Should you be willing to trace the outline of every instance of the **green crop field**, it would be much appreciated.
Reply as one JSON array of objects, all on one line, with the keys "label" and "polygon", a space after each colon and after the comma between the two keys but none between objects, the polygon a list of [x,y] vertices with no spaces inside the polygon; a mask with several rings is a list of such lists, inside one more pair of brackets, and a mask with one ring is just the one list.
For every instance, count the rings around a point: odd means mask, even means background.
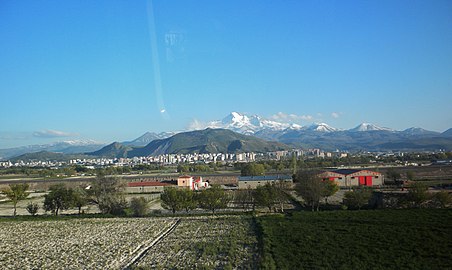
[{"label": "green crop field", "polygon": [[262,268],[266,269],[452,269],[452,210],[418,210],[390,210],[319,212],[318,213],[304,212],[295,213],[290,216],[268,216],[257,218],[261,236],[263,256],[262,261]]}]

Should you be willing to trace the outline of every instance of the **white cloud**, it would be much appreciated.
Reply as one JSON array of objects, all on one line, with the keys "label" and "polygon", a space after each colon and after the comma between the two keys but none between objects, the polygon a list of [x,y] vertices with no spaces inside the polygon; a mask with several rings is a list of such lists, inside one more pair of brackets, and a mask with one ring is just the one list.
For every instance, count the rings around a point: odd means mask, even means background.
[{"label": "white cloud", "polygon": [[271,116],[270,118],[276,121],[290,123],[295,123],[303,121],[311,121],[315,118],[313,116],[309,115],[305,115],[287,114],[282,112],[278,112],[277,114]]},{"label": "white cloud", "polygon": [[37,131],[33,132],[33,136],[35,137],[46,138],[65,137],[77,136],[79,134],[53,130],[46,130],[42,131]]},{"label": "white cloud", "polygon": [[338,118],[339,118],[341,113],[337,112],[332,112],[331,115],[332,117],[337,119]]},{"label": "white cloud", "polygon": [[200,121],[196,119],[193,119],[191,123],[190,122],[187,129],[190,130],[201,130],[207,128],[207,124]]}]

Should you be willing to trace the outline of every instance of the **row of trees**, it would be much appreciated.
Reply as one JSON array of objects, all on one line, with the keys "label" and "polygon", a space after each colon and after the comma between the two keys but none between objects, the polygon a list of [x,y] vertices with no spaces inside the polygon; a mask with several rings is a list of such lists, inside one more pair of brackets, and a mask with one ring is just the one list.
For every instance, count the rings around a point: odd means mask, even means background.
[{"label": "row of trees", "polygon": [[[57,215],[63,210],[74,208],[78,209],[80,215],[82,212],[82,207],[91,204],[97,205],[103,214],[123,215],[129,212],[136,216],[141,216],[145,214],[148,208],[148,202],[143,198],[133,198],[129,204],[126,200],[123,192],[124,184],[116,177],[107,177],[100,173],[91,183],[88,187],[69,187],[64,184],[57,184],[50,186],[48,194],[44,195],[44,200],[42,208],[47,212]],[[14,210],[13,215],[16,216],[18,202],[27,198],[29,194],[28,190],[29,184],[12,184],[0,191],[13,203]],[[39,209],[39,205],[31,202],[27,205],[26,209],[30,214],[35,215]]]},{"label": "row of trees", "polygon": [[217,210],[221,209],[226,208],[231,200],[231,196],[227,192],[217,185],[213,185],[211,188],[201,191],[196,192],[189,189],[183,189],[172,187],[165,188],[164,192],[161,195],[161,203],[162,207],[166,209],[171,210],[173,214],[177,211],[185,210],[187,213],[199,207],[210,211],[214,214]]},{"label": "row of trees", "polygon": [[265,185],[259,186],[255,189],[247,189],[239,190],[235,191],[234,195],[234,201],[236,205],[246,210],[250,209],[255,210],[256,206],[264,207],[268,209],[268,211],[277,211],[284,212],[284,208],[285,204],[289,201],[290,197],[289,192],[291,188],[289,184],[282,181],[277,181],[279,182],[267,183]]}]

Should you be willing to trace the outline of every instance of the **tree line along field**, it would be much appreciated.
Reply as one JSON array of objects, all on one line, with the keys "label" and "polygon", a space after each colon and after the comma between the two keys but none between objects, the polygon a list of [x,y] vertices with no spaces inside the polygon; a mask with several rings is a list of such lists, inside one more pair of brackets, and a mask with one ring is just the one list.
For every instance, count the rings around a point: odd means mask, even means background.
[{"label": "tree line along field", "polygon": [[263,269],[451,269],[452,261],[452,210],[414,209],[408,210],[381,210],[319,212],[315,213],[305,212],[297,212],[287,216],[279,215],[258,217],[258,225],[262,239],[262,260],[261,265]]}]

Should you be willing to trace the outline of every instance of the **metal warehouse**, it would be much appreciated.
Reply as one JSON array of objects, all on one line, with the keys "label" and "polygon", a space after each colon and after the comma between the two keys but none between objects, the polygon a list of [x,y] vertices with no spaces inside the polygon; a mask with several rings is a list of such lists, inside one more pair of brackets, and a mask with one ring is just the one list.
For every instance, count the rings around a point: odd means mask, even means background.
[{"label": "metal warehouse", "polygon": [[238,185],[239,189],[245,189],[249,188],[254,189],[258,187],[258,186],[262,186],[266,184],[267,183],[275,183],[279,181],[282,181],[291,185],[293,184],[292,176],[290,175],[271,175],[267,176],[240,176],[238,179]]},{"label": "metal warehouse", "polygon": [[350,169],[337,169],[339,170],[329,171],[319,174],[319,176],[322,180],[326,180],[335,181],[336,184],[341,187],[367,186],[379,186],[384,184],[384,175],[378,172],[368,170]]}]

